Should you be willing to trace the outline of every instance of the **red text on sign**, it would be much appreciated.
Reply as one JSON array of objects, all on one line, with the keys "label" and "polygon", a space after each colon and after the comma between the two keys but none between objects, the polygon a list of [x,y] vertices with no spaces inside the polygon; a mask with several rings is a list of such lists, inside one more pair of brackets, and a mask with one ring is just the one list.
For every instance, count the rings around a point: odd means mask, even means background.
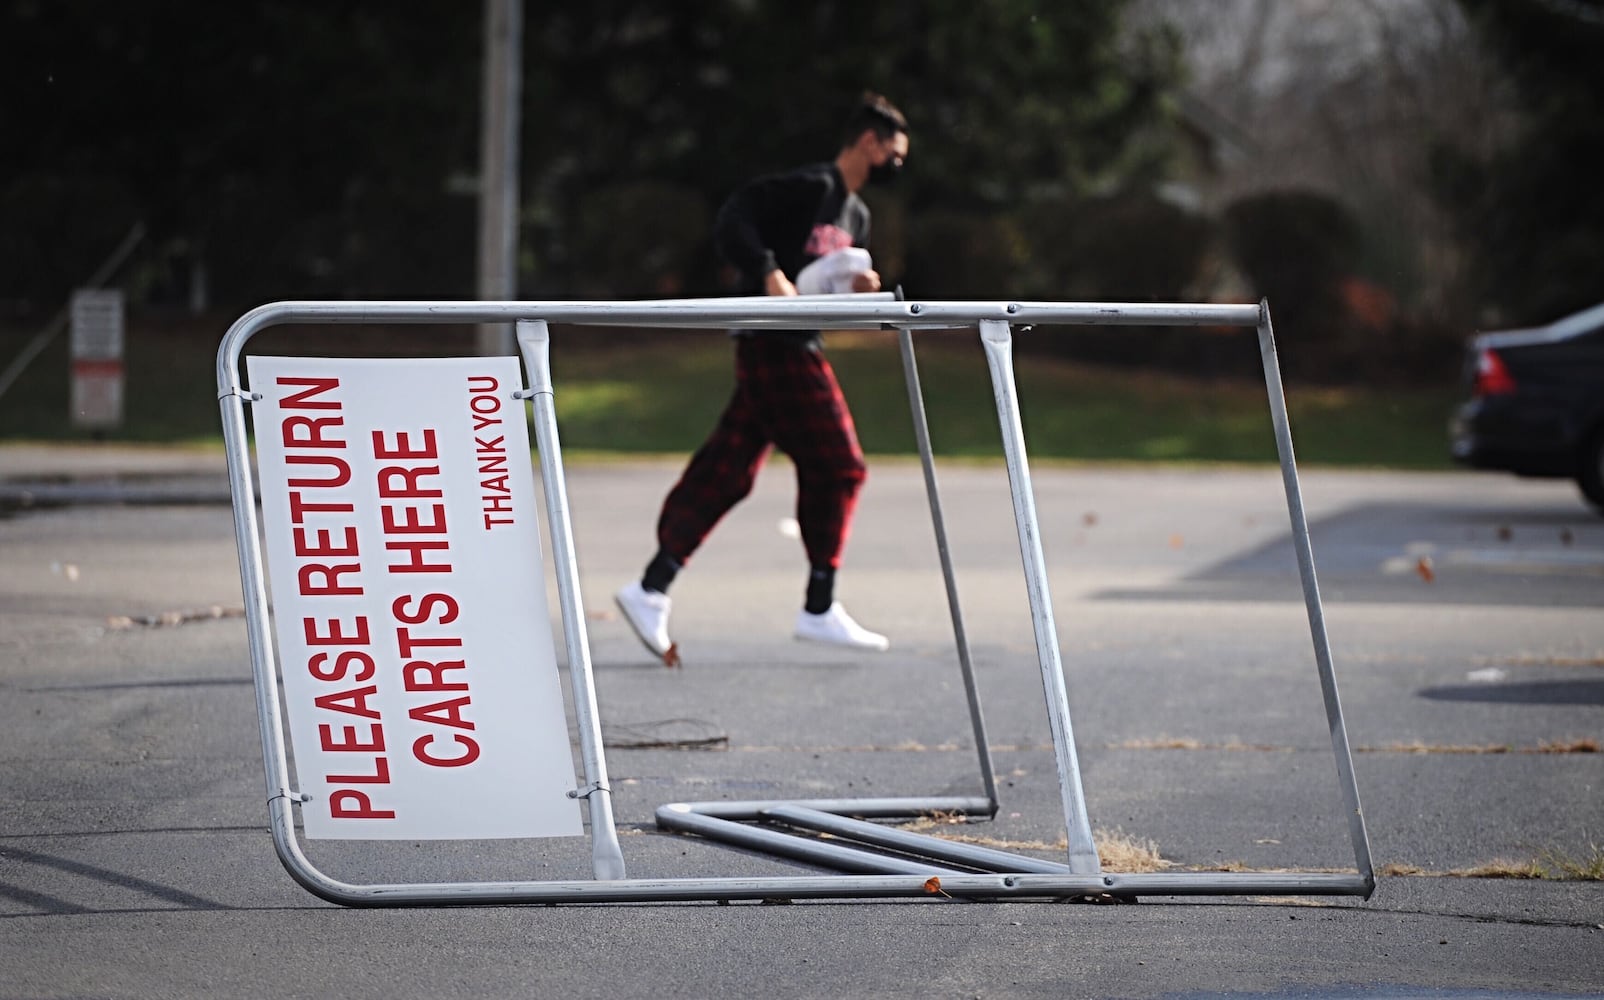
[{"label": "red text on sign", "polygon": [[[344,493],[352,483],[352,468],[343,454],[347,448],[338,378],[278,378],[277,384],[287,390],[278,403],[282,415],[278,428],[287,470],[288,504],[297,591],[302,598],[337,598],[361,595],[361,552],[352,499]],[[378,695],[368,617],[343,617],[332,611],[326,616],[302,618],[302,632],[308,651],[306,670],[322,687],[314,697],[319,749],[342,757],[323,778],[329,790],[326,807],[333,819],[395,819],[396,811],[380,804],[390,779],[383,719],[374,702]]]},{"label": "red text on sign", "polygon": [[486,532],[498,526],[515,523],[504,434],[493,433],[503,422],[499,380],[492,376],[475,376],[468,378],[469,408],[472,416],[483,522]]}]

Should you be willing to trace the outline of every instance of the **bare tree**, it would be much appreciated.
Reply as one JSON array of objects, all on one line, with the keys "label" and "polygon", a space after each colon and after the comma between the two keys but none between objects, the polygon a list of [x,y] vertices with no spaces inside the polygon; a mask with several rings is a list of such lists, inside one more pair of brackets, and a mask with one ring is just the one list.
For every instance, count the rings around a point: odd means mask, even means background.
[{"label": "bare tree", "polygon": [[1252,151],[1206,182],[1203,203],[1216,209],[1238,198],[1272,189],[1301,188],[1321,191],[1342,201],[1358,216],[1366,232],[1371,272],[1407,304],[1441,320],[1458,316],[1463,259],[1433,198],[1429,162],[1434,146],[1446,138],[1490,157],[1515,131],[1512,105],[1497,69],[1481,50],[1454,0],[1358,0],[1138,0],[1131,15],[1146,22],[1168,21],[1183,37],[1191,75],[1189,98],[1251,138]]}]

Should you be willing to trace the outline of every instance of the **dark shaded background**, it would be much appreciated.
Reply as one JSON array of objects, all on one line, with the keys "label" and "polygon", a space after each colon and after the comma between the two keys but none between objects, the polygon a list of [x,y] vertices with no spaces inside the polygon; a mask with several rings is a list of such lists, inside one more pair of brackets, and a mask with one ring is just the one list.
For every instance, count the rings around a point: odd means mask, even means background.
[{"label": "dark shaded background", "polygon": [[[1442,376],[1474,318],[1490,311],[1536,323],[1598,300],[1604,249],[1604,193],[1595,176],[1604,155],[1604,33],[1602,5],[1584,0],[1460,0],[1460,7],[1501,68],[1519,118],[1519,140],[1484,156],[1471,136],[1435,134],[1421,178],[1454,221],[1455,252],[1470,261],[1462,300],[1422,311],[1393,305],[1362,222],[1340,197],[1313,190],[1257,191],[1211,213],[1166,197],[1166,184],[1214,168],[1209,134],[1183,112],[1187,79],[1179,30],[1118,0],[1058,4],[937,2],[770,4],[753,0],[525,5],[520,296],[627,298],[719,292],[707,229],[718,202],[746,175],[832,155],[843,112],[862,88],[884,90],[909,113],[915,147],[902,185],[875,198],[875,257],[884,274],[923,298],[1012,297],[1153,300],[1270,297],[1282,336],[1299,338],[1291,375],[1333,381]],[[0,0],[0,322],[25,326],[48,317],[136,222],[149,234],[119,278],[134,308],[235,312],[271,298],[472,297],[482,35],[480,5],[265,0],[247,4]],[[1090,359],[1213,370],[1214,347],[1194,337],[1166,339],[1084,336],[1072,348]]]}]

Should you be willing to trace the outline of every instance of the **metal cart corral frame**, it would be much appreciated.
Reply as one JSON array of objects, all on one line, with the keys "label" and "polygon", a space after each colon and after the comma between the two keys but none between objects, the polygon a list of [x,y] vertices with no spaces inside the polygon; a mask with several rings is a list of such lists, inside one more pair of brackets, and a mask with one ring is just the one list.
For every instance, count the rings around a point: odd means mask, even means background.
[{"label": "metal cart corral frame", "polygon": [[[853,897],[928,897],[936,875],[941,894],[979,898],[1242,894],[1371,895],[1375,882],[1310,543],[1268,305],[901,301],[886,295],[617,302],[466,302],[438,301],[282,302],[259,307],[236,321],[218,351],[217,374],[274,844],[292,878],[325,900],[356,906]],[[549,363],[549,323],[659,328],[896,329],[985,794],[974,797],[675,803],[657,809],[659,825],[836,869],[847,874],[778,877],[628,878],[615,831],[575,558]],[[595,880],[353,884],[329,877],[314,867],[297,841],[293,809],[302,799],[291,789],[245,413],[253,397],[239,374],[246,343],[261,330],[284,324],[352,325],[515,323],[530,388],[516,395],[532,404],[584,773]],[[1102,872],[1086,811],[1011,358],[1014,328],[1035,325],[1256,327],[1296,558],[1357,870],[1346,873],[1197,872],[1122,874]],[[1067,862],[1050,862],[915,834],[867,821],[942,812],[991,816],[998,808],[996,786],[947,543],[912,338],[920,330],[978,328],[985,351],[997,408],[1046,707],[1051,729],[1068,841]],[[787,834],[774,826],[830,835],[828,839]]]}]

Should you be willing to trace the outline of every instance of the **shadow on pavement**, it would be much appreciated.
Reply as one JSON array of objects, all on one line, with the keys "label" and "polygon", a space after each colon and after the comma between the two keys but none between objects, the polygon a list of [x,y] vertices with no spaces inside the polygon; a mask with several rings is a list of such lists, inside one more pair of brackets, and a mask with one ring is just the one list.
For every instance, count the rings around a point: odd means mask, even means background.
[{"label": "shadow on pavement", "polygon": [[[6,845],[5,854],[8,861],[41,866],[109,885],[133,890],[186,909],[213,910],[229,908],[222,904],[173,887],[86,863],[28,850],[12,845]],[[0,884],[0,894],[37,907],[48,913],[61,914],[94,912],[95,908],[87,907],[31,890]]]},{"label": "shadow on pavement", "polygon": [[[1459,509],[1425,502],[1362,504],[1310,524],[1310,534],[1321,595],[1327,602],[1465,604],[1565,607],[1591,607],[1604,603],[1604,522],[1579,506],[1574,511],[1539,508],[1495,514],[1479,509]],[[1303,601],[1290,532],[1274,541],[1158,588],[1104,590],[1092,595],[1096,600],[1144,600]]]},{"label": "shadow on pavement", "polygon": [[1604,680],[1558,680],[1497,684],[1474,684],[1442,686],[1423,689],[1416,693],[1421,697],[1439,701],[1558,705],[1604,705]]}]

